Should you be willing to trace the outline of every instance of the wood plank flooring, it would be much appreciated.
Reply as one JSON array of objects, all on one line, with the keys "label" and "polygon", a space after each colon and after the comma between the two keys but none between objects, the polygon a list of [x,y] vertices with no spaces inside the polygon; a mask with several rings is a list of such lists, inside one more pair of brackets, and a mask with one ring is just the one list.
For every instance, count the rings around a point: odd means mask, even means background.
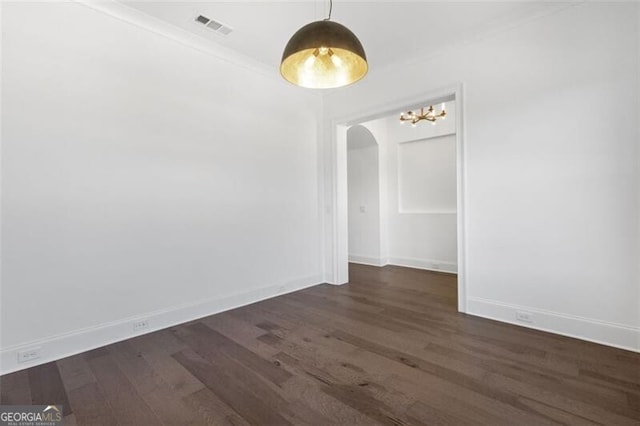
[{"label": "wood plank flooring", "polygon": [[640,425],[640,354],[456,313],[456,276],[391,266],[382,268],[350,265],[351,282],[344,286],[322,285],[97,349],[92,351],[0,377],[0,403],[5,404],[63,404],[66,424],[89,425],[328,425],[595,425]]}]

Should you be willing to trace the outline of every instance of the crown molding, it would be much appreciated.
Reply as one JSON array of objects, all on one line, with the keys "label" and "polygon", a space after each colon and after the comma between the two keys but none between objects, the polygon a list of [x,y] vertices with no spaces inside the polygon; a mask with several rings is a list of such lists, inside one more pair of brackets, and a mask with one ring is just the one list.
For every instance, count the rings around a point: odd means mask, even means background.
[{"label": "crown molding", "polygon": [[[439,48],[422,54],[417,54],[409,58],[392,62],[378,66],[374,69],[370,69],[369,75],[373,76],[384,75],[398,69],[409,68],[413,66],[417,63],[433,60],[454,50],[459,49],[467,45],[481,42],[488,38],[511,31],[535,21],[554,15],[571,8],[589,3],[589,0],[569,0],[557,3],[547,9],[515,19],[507,19],[503,22],[490,29],[473,34],[451,42],[442,44]],[[324,92],[325,96],[330,97],[336,94],[338,89],[330,89]]]},{"label": "crown molding", "polygon": [[477,43],[489,38],[515,30],[528,24],[557,14],[574,7],[586,4],[587,0],[569,0],[556,3],[550,7],[541,11],[517,18],[511,19],[506,19],[501,23],[492,28],[464,37],[449,44],[445,43],[438,49],[400,61],[389,63],[377,68],[374,72],[379,73],[383,73],[398,66],[403,67],[408,67],[418,62],[426,61],[455,49],[471,44]]},{"label": "crown molding", "polygon": [[[209,40],[201,36],[183,29],[177,26],[157,18],[115,0],[71,0],[74,2],[80,4],[118,20],[169,39],[183,46],[214,57],[220,60],[241,68],[246,69],[272,79],[274,81],[283,85],[290,86],[290,84],[283,81],[279,74],[278,70],[248,56]],[[320,95],[320,93],[306,91],[307,94]]]}]

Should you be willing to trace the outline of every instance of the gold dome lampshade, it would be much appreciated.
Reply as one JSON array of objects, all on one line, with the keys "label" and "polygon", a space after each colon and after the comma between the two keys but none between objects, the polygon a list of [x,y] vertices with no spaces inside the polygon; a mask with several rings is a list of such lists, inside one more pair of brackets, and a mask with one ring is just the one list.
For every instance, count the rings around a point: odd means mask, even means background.
[{"label": "gold dome lampshade", "polygon": [[365,51],[357,37],[347,27],[327,19],[310,23],[299,29],[290,39],[283,52],[280,70],[282,76],[288,81],[301,87],[321,89],[343,87],[358,81],[366,75],[368,68]]}]

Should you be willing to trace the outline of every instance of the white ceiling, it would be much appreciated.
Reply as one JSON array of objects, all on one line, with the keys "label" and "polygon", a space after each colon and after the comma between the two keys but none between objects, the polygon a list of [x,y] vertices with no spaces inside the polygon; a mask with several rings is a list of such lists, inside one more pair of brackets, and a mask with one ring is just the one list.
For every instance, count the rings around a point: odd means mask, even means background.
[{"label": "white ceiling", "polygon": [[[558,7],[558,2],[523,2],[511,1],[491,2],[413,1],[409,2],[351,1],[334,0],[332,19],[349,27],[360,39],[366,51],[371,70],[419,55],[426,55],[440,49],[445,45],[460,42],[531,17],[547,13]],[[120,1],[125,4],[154,17],[232,49],[272,67],[278,67],[284,46],[295,31],[306,23],[324,18],[328,9],[328,1],[262,1],[258,2],[236,1],[221,2],[193,1]],[[231,27],[235,30],[228,36],[220,35],[193,21],[199,13]]]}]

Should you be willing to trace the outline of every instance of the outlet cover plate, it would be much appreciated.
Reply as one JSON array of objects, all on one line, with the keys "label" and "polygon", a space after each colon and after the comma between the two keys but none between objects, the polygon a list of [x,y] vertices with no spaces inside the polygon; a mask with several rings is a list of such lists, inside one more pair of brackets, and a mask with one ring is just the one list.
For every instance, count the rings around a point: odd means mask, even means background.
[{"label": "outlet cover plate", "polygon": [[136,332],[148,329],[149,327],[149,320],[147,319],[143,319],[145,320],[141,320],[133,322],[133,331]]},{"label": "outlet cover plate", "polygon": [[32,348],[27,350],[21,351],[19,351],[17,355],[18,359],[18,363],[24,363],[32,361],[40,358],[41,354],[41,348],[39,347],[35,347],[37,348]]},{"label": "outlet cover plate", "polygon": [[516,319],[519,321],[523,322],[532,323],[534,322],[534,318],[532,313],[531,312],[521,311],[516,311]]}]

